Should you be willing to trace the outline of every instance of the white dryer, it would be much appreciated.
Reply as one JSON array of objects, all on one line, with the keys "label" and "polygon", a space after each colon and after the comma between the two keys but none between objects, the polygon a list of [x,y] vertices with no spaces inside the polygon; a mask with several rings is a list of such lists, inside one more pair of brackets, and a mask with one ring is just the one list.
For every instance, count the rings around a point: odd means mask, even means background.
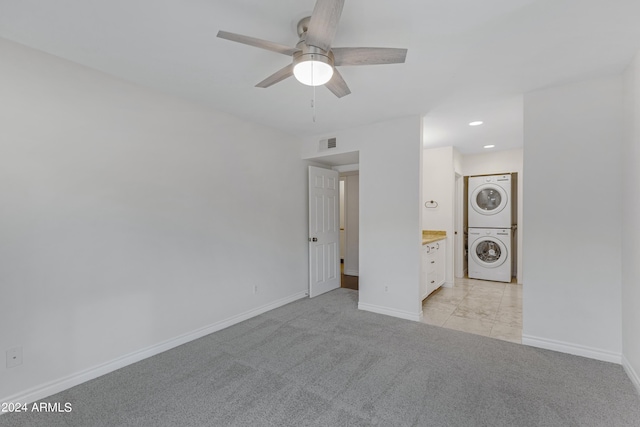
[{"label": "white dryer", "polygon": [[469,203],[468,204],[468,227],[491,228],[509,228],[512,226],[511,209],[511,174],[503,174],[505,175],[483,176],[475,176],[469,177],[468,184]]},{"label": "white dryer", "polygon": [[511,228],[500,229],[494,228],[468,228],[469,242],[468,269],[468,278],[506,282],[510,282],[512,273],[511,270]]}]

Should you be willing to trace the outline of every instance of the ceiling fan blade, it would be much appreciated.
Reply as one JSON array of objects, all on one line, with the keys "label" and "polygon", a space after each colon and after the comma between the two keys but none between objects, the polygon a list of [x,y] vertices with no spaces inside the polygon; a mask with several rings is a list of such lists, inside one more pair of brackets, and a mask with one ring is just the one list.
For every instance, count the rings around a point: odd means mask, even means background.
[{"label": "ceiling fan blade", "polygon": [[255,87],[266,88],[275,84],[293,75],[293,64],[290,64],[275,73],[265,79],[256,85]]},{"label": "ceiling fan blade", "polygon": [[300,51],[300,49],[294,47],[290,47],[265,40],[224,31],[218,31],[217,37],[245,44],[263,49],[272,51],[286,55],[291,56],[295,53]]},{"label": "ceiling fan blade", "polygon": [[385,64],[404,63],[406,58],[407,49],[391,48],[360,48],[333,48],[334,62],[336,66],[366,65]]},{"label": "ceiling fan blade", "polygon": [[338,70],[334,68],[334,72],[331,80],[327,83],[325,85],[331,92],[339,98],[341,98],[351,93],[350,89],[341,75]]},{"label": "ceiling fan blade", "polygon": [[343,8],[344,4],[344,0],[317,0],[309,24],[306,37],[306,44],[310,46],[314,46],[326,51],[328,51],[335,35]]}]

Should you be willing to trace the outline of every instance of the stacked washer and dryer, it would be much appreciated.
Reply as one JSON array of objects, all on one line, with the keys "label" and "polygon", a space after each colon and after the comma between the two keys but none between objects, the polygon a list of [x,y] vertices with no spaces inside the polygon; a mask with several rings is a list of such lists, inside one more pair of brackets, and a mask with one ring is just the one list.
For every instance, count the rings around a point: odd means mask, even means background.
[{"label": "stacked washer and dryer", "polygon": [[469,202],[468,207],[468,277],[477,279],[506,282],[510,282],[512,274],[512,200],[512,178],[510,174],[483,176],[469,176],[468,185]]}]

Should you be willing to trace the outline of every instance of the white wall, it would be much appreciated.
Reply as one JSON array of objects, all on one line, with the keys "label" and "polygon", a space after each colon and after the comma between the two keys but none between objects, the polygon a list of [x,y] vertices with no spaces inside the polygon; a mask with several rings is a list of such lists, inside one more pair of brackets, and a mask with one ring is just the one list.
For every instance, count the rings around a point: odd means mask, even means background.
[{"label": "white wall", "polygon": [[523,343],[620,363],[621,351],[621,164],[622,82],[620,77],[609,77],[534,92],[525,95],[524,112],[524,189],[526,194],[524,220]]},{"label": "white wall", "polygon": [[349,175],[345,177],[346,197],[346,255],[344,269],[344,273],[348,275],[359,276],[359,175]]},{"label": "white wall", "polygon": [[463,170],[463,165],[464,157],[454,146],[453,149],[453,159],[454,173],[460,175],[464,175]]},{"label": "white wall", "polygon": [[115,79],[106,75],[0,39],[0,207],[0,352],[22,345],[24,364],[8,370],[0,363],[0,401],[38,398],[203,334],[279,304],[304,296],[308,286],[306,163],[299,159],[299,141],[285,134]]},{"label": "white wall", "polygon": [[332,154],[359,151],[360,228],[359,265],[359,308],[414,320],[419,320],[422,313],[419,294],[421,235],[420,187],[421,183],[421,119],[417,116],[397,119],[363,127],[307,138],[302,148],[302,157],[307,159],[327,155],[318,151],[318,140],[328,137],[337,137],[337,148],[332,150]]},{"label": "white wall", "polygon": [[470,154],[462,156],[462,173],[467,176],[491,174],[497,174],[513,172],[522,173],[523,165],[523,148],[518,149],[497,151],[489,151],[485,153],[477,154]]},{"label": "white wall", "polygon": [[[453,286],[454,278],[453,264],[454,258],[455,204],[455,182],[454,147],[443,147],[439,148],[425,149],[423,153],[423,187],[422,191],[423,197],[421,205],[423,229],[428,230],[438,230],[447,232],[445,279],[445,286]],[[437,207],[426,207],[424,202],[433,201],[437,202]]]},{"label": "white wall", "polygon": [[622,338],[623,364],[640,392],[640,264],[640,199],[640,51],[627,70],[624,77],[625,109],[625,136],[623,146],[622,204],[623,208],[622,215]]},{"label": "white wall", "polygon": [[[453,162],[453,147],[448,147],[425,149],[423,152],[423,198],[421,206],[423,225],[425,229],[436,230],[452,230],[453,224],[453,200],[454,182],[455,176]],[[437,202],[438,206],[434,208],[429,208],[425,207],[425,202],[432,201]]]},{"label": "white wall", "polygon": [[517,216],[515,219],[518,225],[516,243],[517,248],[516,253],[516,274],[518,283],[523,283],[522,267],[523,265],[523,245],[522,247],[524,232],[523,220],[524,204],[524,189],[523,184],[524,180],[523,165],[523,148],[518,149],[506,150],[470,155],[464,155],[462,159],[462,174],[466,176],[509,173],[518,173],[517,190]]}]

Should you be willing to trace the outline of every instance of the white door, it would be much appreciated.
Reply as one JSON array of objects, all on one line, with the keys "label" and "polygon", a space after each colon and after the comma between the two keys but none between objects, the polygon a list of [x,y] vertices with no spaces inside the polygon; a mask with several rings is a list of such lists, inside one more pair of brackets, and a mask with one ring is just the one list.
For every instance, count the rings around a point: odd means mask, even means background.
[{"label": "white door", "polygon": [[309,270],[310,274],[309,291],[309,296],[313,297],[340,287],[339,254],[339,175],[336,171],[309,166]]},{"label": "white door", "polygon": [[455,176],[455,192],[454,233],[454,237],[453,241],[454,245],[454,275],[458,278],[463,278],[465,274],[464,257],[463,209],[464,201],[464,181],[463,176],[456,173]]}]

